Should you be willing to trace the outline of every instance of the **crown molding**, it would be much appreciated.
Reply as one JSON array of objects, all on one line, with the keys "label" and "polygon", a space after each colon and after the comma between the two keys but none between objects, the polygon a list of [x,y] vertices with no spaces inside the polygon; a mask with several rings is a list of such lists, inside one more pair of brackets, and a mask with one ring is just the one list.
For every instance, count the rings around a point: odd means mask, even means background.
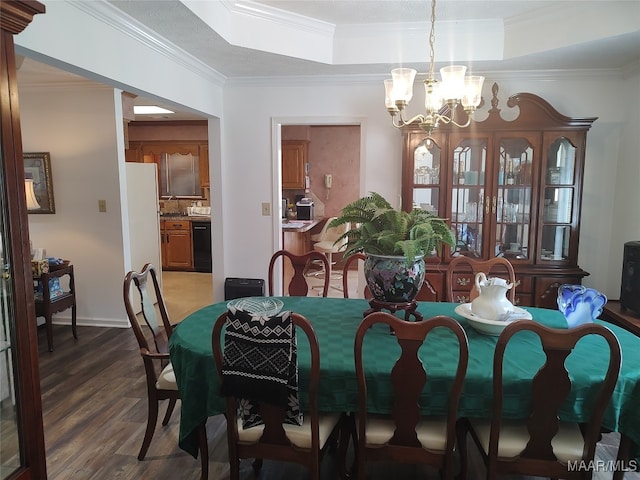
[{"label": "crown molding", "polygon": [[169,59],[173,62],[202,77],[220,86],[224,85],[226,77],[160,35],[156,32],[151,30],[119,9],[104,0],[98,0],[89,2],[81,0],[67,0],[69,4],[99,20]]}]

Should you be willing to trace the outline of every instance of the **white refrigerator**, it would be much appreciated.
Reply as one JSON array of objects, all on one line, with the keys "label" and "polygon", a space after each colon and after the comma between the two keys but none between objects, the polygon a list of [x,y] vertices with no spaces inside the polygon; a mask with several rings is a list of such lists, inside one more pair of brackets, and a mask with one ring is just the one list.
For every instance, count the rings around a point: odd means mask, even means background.
[{"label": "white refrigerator", "polygon": [[139,272],[146,263],[152,263],[156,268],[160,285],[162,285],[162,270],[160,236],[159,203],[157,169],[155,163],[144,163],[126,162],[127,190],[129,222],[131,268]]}]

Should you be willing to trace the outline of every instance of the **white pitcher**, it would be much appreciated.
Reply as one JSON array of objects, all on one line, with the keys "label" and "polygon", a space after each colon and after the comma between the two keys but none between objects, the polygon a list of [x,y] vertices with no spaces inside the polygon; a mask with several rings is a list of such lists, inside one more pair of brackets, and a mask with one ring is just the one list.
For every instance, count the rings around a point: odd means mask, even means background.
[{"label": "white pitcher", "polygon": [[475,277],[475,285],[480,293],[471,303],[471,309],[472,313],[482,318],[489,320],[498,320],[500,316],[514,310],[513,304],[507,299],[506,295],[507,291],[513,287],[513,283],[509,283],[505,280],[501,278],[495,277],[488,279],[484,272],[478,272]]}]

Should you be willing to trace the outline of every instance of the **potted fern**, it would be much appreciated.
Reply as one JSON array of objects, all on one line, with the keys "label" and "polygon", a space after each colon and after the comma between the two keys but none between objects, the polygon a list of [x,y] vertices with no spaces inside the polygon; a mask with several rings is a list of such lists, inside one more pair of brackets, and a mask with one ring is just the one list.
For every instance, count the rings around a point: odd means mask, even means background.
[{"label": "potted fern", "polygon": [[366,256],[364,269],[368,287],[376,300],[391,303],[403,303],[412,302],[419,291],[424,280],[425,270],[424,256],[441,250],[443,243],[453,247],[455,243],[455,237],[446,220],[424,210],[414,209],[410,212],[394,209],[388,201],[378,193],[372,192],[367,196],[359,199],[345,206],[338,217],[330,222],[329,227],[336,227],[346,224],[351,226],[336,242],[346,241],[345,258],[357,252],[363,252]]}]

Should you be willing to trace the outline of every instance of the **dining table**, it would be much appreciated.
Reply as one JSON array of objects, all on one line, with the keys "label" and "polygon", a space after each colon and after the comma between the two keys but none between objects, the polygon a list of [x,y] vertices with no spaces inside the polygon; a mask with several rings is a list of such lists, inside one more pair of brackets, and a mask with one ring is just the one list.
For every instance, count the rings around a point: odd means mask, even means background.
[{"label": "dining table", "polygon": [[[276,297],[284,303],[283,309],[302,314],[313,325],[320,348],[320,379],[318,406],[321,413],[357,411],[357,386],[354,359],[354,342],[356,331],[369,305],[368,300],[318,297],[287,297]],[[170,338],[170,354],[181,398],[179,447],[196,457],[198,450],[197,429],[207,418],[224,412],[225,404],[212,354],[211,337],[214,322],[227,308],[227,301],[206,306],[191,314],[176,326]],[[459,322],[466,331],[469,349],[469,361],[458,411],[459,417],[490,418],[492,410],[492,379],[493,355],[498,337],[480,333],[472,328],[466,317],[456,313],[456,303],[440,302],[418,302],[418,310],[425,319],[439,315],[447,315]],[[623,359],[618,381],[602,422],[603,429],[620,432],[630,440],[631,445],[640,445],[640,338],[617,326],[601,320],[595,320],[611,329],[617,337],[621,346]],[[523,418],[529,406],[531,380],[544,361],[539,341],[532,333],[526,332],[513,338],[504,365],[504,415],[508,418]],[[565,421],[582,422],[587,420],[583,401],[601,382],[608,360],[608,350],[603,339],[590,336],[580,341],[566,363],[574,385],[560,412],[560,418]],[[420,403],[422,414],[439,415],[446,412],[448,392],[457,360],[458,348],[450,332],[435,330],[419,352],[429,376]],[[392,406],[392,391],[389,380],[391,369],[400,352],[400,347],[387,327],[376,324],[365,338],[363,360],[368,381],[368,412],[373,413],[390,413]],[[304,335],[298,335],[299,396],[302,407],[306,404],[306,384],[310,363],[309,350]],[[563,313],[555,310],[533,307],[522,307],[530,313],[534,321],[555,328],[568,328]]]}]

